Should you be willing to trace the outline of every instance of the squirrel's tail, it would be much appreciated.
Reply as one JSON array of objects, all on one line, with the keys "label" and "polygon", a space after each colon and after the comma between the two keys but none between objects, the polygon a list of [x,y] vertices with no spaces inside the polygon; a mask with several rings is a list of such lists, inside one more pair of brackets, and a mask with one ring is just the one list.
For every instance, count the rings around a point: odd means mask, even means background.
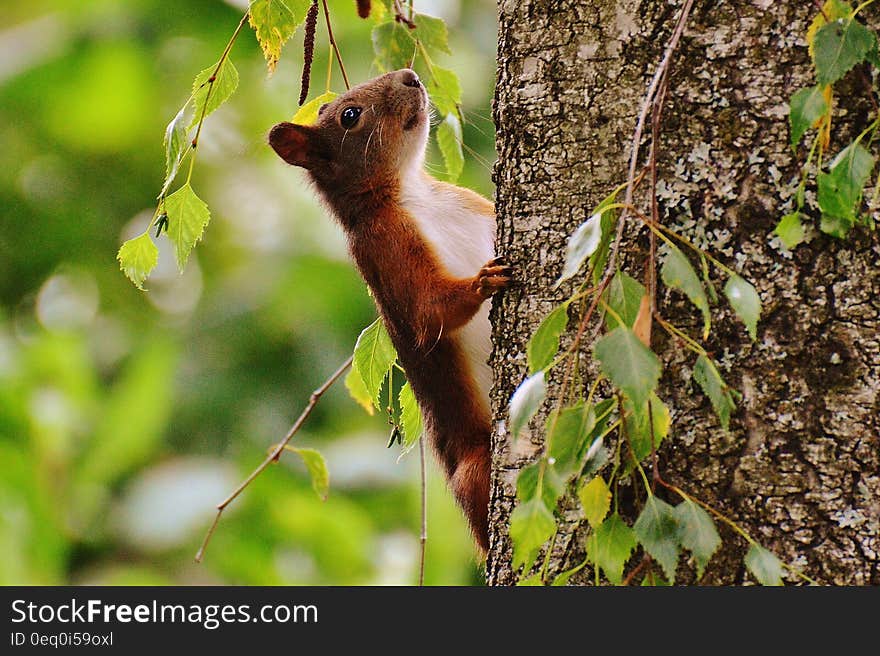
[{"label": "squirrel's tail", "polygon": [[484,554],[488,549],[489,544],[488,535],[488,513],[491,463],[491,457],[488,444],[475,447],[468,451],[457,461],[454,471],[450,473],[450,483],[454,495],[469,521],[471,529]]}]

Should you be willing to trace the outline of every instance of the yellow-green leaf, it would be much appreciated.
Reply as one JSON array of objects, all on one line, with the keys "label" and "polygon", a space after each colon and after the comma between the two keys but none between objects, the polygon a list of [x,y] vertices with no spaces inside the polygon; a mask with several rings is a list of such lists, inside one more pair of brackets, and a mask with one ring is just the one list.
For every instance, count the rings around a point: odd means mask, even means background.
[{"label": "yellow-green leaf", "polygon": [[139,289],[144,290],[143,284],[146,278],[156,265],[158,261],[158,250],[147,231],[136,238],[130,239],[123,243],[118,252],[117,257],[121,269],[125,274]]},{"label": "yellow-green leaf", "polygon": [[584,516],[592,527],[596,529],[605,518],[609,510],[612,496],[607,484],[601,476],[597,476],[586,484],[582,486],[578,492],[578,496],[583,509]]},{"label": "yellow-green leaf", "polygon": [[596,342],[594,352],[601,365],[602,372],[638,406],[642,406],[647,400],[650,394],[657,386],[661,371],[661,364],[656,355],[642,343],[632,330],[624,326],[620,326]]},{"label": "yellow-green leaf", "polygon": [[731,414],[737,407],[731,390],[722,378],[713,362],[706,355],[700,355],[696,362],[693,373],[693,377],[709,398],[723,428],[727,431]]},{"label": "yellow-green leaf", "polygon": [[429,51],[438,51],[448,54],[452,54],[448,44],[448,31],[445,22],[439,18],[425,14],[416,13],[414,17],[416,28],[414,34]]},{"label": "yellow-green leaf", "polygon": [[527,359],[530,375],[549,366],[557,352],[559,348],[560,337],[567,325],[568,319],[568,300],[552,310],[542,321],[530,339],[527,345]]},{"label": "yellow-green leaf", "polygon": [[352,367],[346,376],[344,383],[351,397],[370,415],[374,415],[374,408],[371,396],[367,389],[359,370],[354,367]]},{"label": "yellow-green leaf", "polygon": [[702,313],[704,321],[703,339],[708,338],[711,318],[707,297],[699,277],[689,261],[679,249],[671,245],[667,245],[667,250],[661,271],[662,280],[667,286],[679,289],[685,293],[690,300]]},{"label": "yellow-green leaf", "polygon": [[646,502],[643,510],[633,527],[634,532],[639,541],[648,553],[660,564],[669,580],[674,583],[676,572],[676,568],[680,551],[679,544],[679,525],[674,508],[654,495],[650,495]]},{"label": "yellow-green leaf", "polygon": [[813,42],[813,55],[819,86],[832,84],[841,78],[858,63],[864,61],[869,52],[876,43],[876,37],[874,33],[856,20],[854,16],[846,19],[839,19],[823,25],[816,33]]},{"label": "yellow-green leaf", "polygon": [[354,352],[353,367],[361,376],[366,389],[374,405],[379,408],[379,395],[384,381],[397,357],[396,351],[381,319],[377,319],[369,326],[363,330],[357,341]]},{"label": "yellow-green leaf", "polygon": [[287,447],[288,449],[298,454],[306,466],[310,476],[312,488],[322,501],[327,499],[329,492],[329,472],[324,458],[320,452],[314,449],[309,448]]},{"label": "yellow-green leaf", "polygon": [[[239,75],[231,60],[227,57],[215,75],[216,63],[200,72],[196,77],[193,84],[193,101],[195,110],[188,127],[187,131],[196,126],[203,117],[207,117],[227,100],[236,91],[239,80]],[[214,79],[211,83],[212,75]]]},{"label": "yellow-green leaf", "polygon": [[274,71],[281,54],[281,50],[286,41],[293,35],[296,29],[305,19],[311,0],[253,0],[250,5],[249,12],[249,22],[255,33],[266,60],[270,74]]},{"label": "yellow-green leaf", "polygon": [[289,122],[300,125],[311,125],[316,123],[319,115],[319,111],[322,106],[333,101],[339,95],[331,91],[328,91],[301,106]]},{"label": "yellow-green leaf", "polygon": [[396,21],[392,20],[376,26],[372,31],[372,40],[374,52],[376,56],[375,62],[379,69],[384,72],[396,70],[409,66],[414,58],[416,50],[416,43],[410,33],[409,29]]},{"label": "yellow-green leaf", "polygon": [[632,401],[627,398],[624,402],[626,434],[636,460],[640,461],[652,453],[652,445],[654,449],[658,448],[663,440],[667,437],[671,423],[671,416],[668,408],[652,390],[646,402],[639,406],[635,406]]},{"label": "yellow-green leaf", "polygon": [[600,568],[611,583],[618,585],[622,582],[624,567],[637,543],[633,530],[627,526],[618,514],[614,513],[599,525],[587,539],[587,556],[590,562]]},{"label": "yellow-green leaf", "polygon": [[774,234],[778,236],[784,247],[789,250],[792,249],[803,241],[805,237],[805,231],[801,219],[801,214],[796,211],[782,217],[774,230]]},{"label": "yellow-green leaf", "polygon": [[194,192],[188,182],[164,200],[164,206],[168,219],[167,234],[175,246],[175,255],[179,268],[182,272],[190,253],[195,245],[201,238],[210,218],[210,213],[207,206]]},{"label": "yellow-green leaf", "polygon": [[524,565],[527,569],[534,560],[539,549],[553,534],[556,529],[556,524],[553,514],[547,507],[539,496],[528,501],[518,504],[511,515],[509,532],[513,545],[513,567],[517,568]]},{"label": "yellow-green leaf", "polygon": [[449,69],[434,65],[430,70],[426,86],[431,101],[441,115],[454,114],[458,117],[462,93],[460,82],[456,73]]},{"label": "yellow-green leaf", "polygon": [[721,539],[718,533],[714,522],[706,511],[689,499],[685,498],[683,502],[674,508],[674,513],[679,525],[679,537],[681,545],[692,553],[697,567],[697,574],[698,578],[702,577],[705,568],[712,556],[721,544]]},{"label": "yellow-green leaf", "polygon": [[164,196],[177,173],[181,162],[189,144],[187,140],[188,131],[185,125],[185,107],[179,111],[166,128],[164,142],[166,154],[166,178],[160,195]]},{"label": "yellow-green leaf", "polygon": [[436,133],[437,142],[446,166],[447,176],[451,182],[455,182],[459,177],[463,169],[464,161],[462,149],[462,134],[460,121],[455,114],[449,113],[438,127]]},{"label": "yellow-green leaf", "polygon": [[401,425],[404,435],[403,449],[406,453],[417,443],[423,432],[423,423],[420,410],[409,382],[407,382],[401,389],[398,397],[401,414]]},{"label": "yellow-green leaf", "polygon": [[745,564],[747,568],[755,577],[760,584],[766,586],[779,586],[783,585],[782,578],[783,568],[782,564],[775,555],[757,544],[752,544],[745,557]]},{"label": "yellow-green leaf", "polygon": [[620,325],[615,315],[616,313],[627,327],[633,328],[640,311],[641,303],[646,294],[645,288],[641,283],[622,271],[618,271],[612,279],[604,296],[606,301],[614,314],[607,312],[605,316],[606,325],[610,331]]}]

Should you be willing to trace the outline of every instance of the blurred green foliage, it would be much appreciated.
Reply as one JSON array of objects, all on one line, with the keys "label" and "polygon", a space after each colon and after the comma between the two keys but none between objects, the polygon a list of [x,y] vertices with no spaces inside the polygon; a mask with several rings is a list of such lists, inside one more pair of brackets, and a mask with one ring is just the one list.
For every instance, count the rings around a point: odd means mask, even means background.
[{"label": "blurred green foliage", "polygon": [[[295,443],[322,450],[331,472],[330,498],[323,504],[312,491],[305,468],[289,453],[244,493],[224,517],[202,565],[192,558],[219,502],[283,434],[316,388],[350,352],[360,330],[376,316],[363,284],[348,260],[340,232],[315,201],[300,172],[285,166],[264,143],[271,125],[293,115],[299,90],[302,32],[288,42],[275,75],[270,79],[252,33],[243,34],[231,55],[242,76],[238,93],[205,123],[194,181],[214,215],[183,276],[179,275],[166,238],[160,239],[160,261],[143,294],[118,269],[115,254],[122,240],[139,233],[150,218],[164,171],[162,139],[165,126],[188,95],[194,75],[217,59],[247,3],[212,0],[35,0],[4,4],[0,34],[0,498],[0,584],[349,584],[414,583],[418,559],[419,494],[416,451],[398,461],[398,450],[385,448],[389,431],[382,416],[367,417],[338,383],[324,398]],[[495,7],[492,1],[416,0],[418,10],[447,18],[453,54],[441,63],[459,73],[464,87],[465,142],[479,154],[469,156],[460,182],[491,196],[490,172],[481,161],[494,159],[490,102],[494,77]],[[460,584],[482,580],[470,537],[437,469],[430,472],[427,583]],[[330,0],[335,30],[350,76],[358,82],[373,75],[369,22],[358,19],[353,0]],[[314,71],[326,71],[326,36],[320,23]],[[322,75],[314,75],[312,97],[323,91]],[[432,171],[443,168],[432,144]]]}]

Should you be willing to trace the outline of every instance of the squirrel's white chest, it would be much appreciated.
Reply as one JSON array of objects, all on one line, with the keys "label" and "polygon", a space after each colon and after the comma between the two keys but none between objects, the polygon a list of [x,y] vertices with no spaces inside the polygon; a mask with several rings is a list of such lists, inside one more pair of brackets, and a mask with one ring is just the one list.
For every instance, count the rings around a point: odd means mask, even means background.
[{"label": "squirrel's white chest", "polygon": [[[402,205],[415,220],[419,232],[451,275],[458,278],[469,278],[475,276],[483,265],[494,257],[495,222],[494,216],[472,209],[454,190],[419,182],[403,189],[401,196]],[[489,302],[483,304],[475,316],[457,331],[463,351],[470,364],[472,373],[483,398],[487,403],[492,380],[492,373],[487,363],[491,348],[491,326],[489,320]]]},{"label": "squirrel's white chest", "polygon": [[419,185],[409,189],[405,188],[402,194],[402,206],[414,217],[420,233],[432,248],[441,262],[452,276],[460,278],[472,278],[494,255],[495,218],[469,208],[456,193],[440,188]]}]

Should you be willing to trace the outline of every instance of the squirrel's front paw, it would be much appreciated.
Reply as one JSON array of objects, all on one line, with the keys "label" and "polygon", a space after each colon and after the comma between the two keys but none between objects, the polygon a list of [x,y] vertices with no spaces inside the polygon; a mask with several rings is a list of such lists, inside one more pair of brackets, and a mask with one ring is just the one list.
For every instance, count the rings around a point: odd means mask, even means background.
[{"label": "squirrel's front paw", "polygon": [[497,292],[510,286],[513,281],[513,268],[508,265],[504,257],[499,256],[495,258],[482,267],[475,278],[475,285],[476,289],[484,298],[488,298]]}]

